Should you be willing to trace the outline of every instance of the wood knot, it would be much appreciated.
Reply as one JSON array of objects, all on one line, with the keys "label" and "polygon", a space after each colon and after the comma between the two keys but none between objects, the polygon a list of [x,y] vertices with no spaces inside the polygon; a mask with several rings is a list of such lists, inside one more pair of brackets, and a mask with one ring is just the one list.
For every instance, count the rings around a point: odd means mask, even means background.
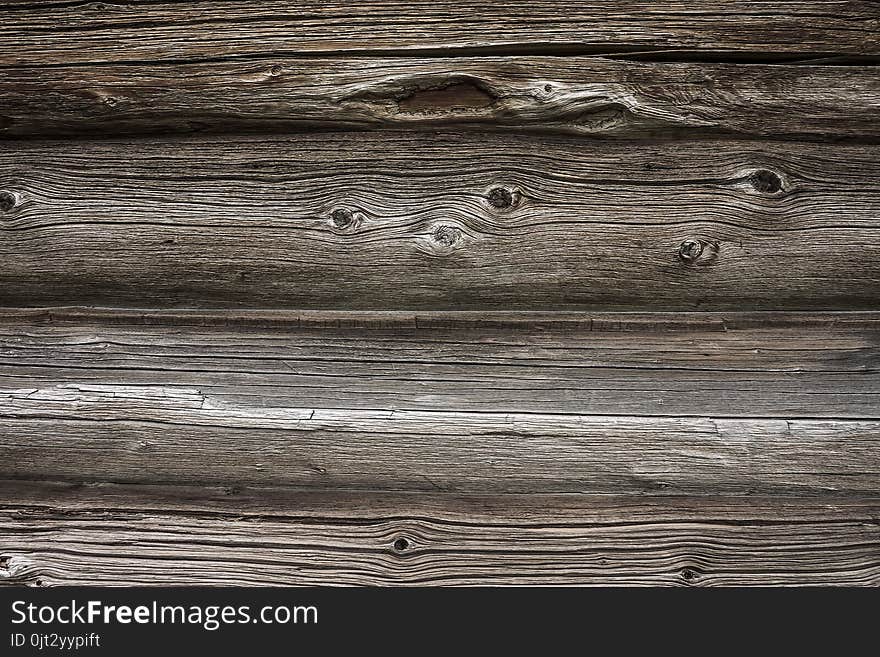
[{"label": "wood knot", "polygon": [[276,77],[280,75],[283,71],[283,67],[279,65],[274,65],[270,67],[269,72],[271,76]]},{"label": "wood knot", "polygon": [[610,104],[585,111],[573,119],[572,124],[578,131],[589,133],[603,133],[616,131],[625,127],[629,121],[629,112],[627,108],[616,104]]},{"label": "wood knot", "polygon": [[680,245],[678,251],[678,257],[683,261],[687,263],[693,263],[702,255],[704,248],[702,242],[699,240],[690,238],[683,241]]},{"label": "wood knot", "polygon": [[445,247],[452,247],[462,239],[462,230],[454,226],[442,225],[434,229],[432,236],[433,240],[438,244]]},{"label": "wood knot", "polygon": [[31,560],[24,556],[8,555],[2,555],[0,558],[0,582],[15,580],[20,580],[34,572],[35,568],[35,564]]},{"label": "wood knot", "polygon": [[772,194],[778,193],[782,188],[782,181],[779,175],[772,171],[764,169],[760,169],[752,173],[749,180],[755,190],[761,193]]},{"label": "wood knot", "polygon": [[355,221],[354,214],[349,210],[345,208],[338,208],[333,210],[330,216],[333,226],[342,230],[351,227]]},{"label": "wood knot", "polygon": [[119,101],[116,97],[108,96],[103,99],[103,103],[109,107],[114,107],[118,105]]},{"label": "wood knot", "polygon": [[7,212],[13,209],[18,203],[18,198],[16,194],[3,190],[0,193],[0,211]]},{"label": "wood knot", "polygon": [[495,187],[488,192],[487,197],[489,204],[498,209],[503,209],[510,208],[514,202],[514,195],[510,190],[503,187]]},{"label": "wood knot", "polygon": [[692,582],[698,578],[698,575],[696,571],[690,568],[683,568],[680,573],[681,577],[688,582]]},{"label": "wood knot", "polygon": [[395,552],[399,553],[403,553],[410,547],[410,543],[407,539],[403,537],[399,537],[393,542],[392,546]]}]

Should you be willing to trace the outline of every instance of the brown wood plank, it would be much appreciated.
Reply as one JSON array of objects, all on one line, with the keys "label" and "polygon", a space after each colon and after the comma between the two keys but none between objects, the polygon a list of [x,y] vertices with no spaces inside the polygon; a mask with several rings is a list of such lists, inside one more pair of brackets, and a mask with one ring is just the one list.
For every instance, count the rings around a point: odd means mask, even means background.
[{"label": "brown wood plank", "polygon": [[393,489],[508,493],[551,492],[705,494],[871,494],[880,476],[880,390],[877,367],[877,315],[833,316],[812,322],[781,314],[755,325],[755,317],[700,316],[689,326],[679,317],[664,330],[664,317],[588,316],[562,318],[557,325],[493,329],[493,316],[458,329],[424,326],[372,327],[368,317],[358,326],[311,328],[295,316],[261,325],[259,316],[234,329],[200,314],[164,317],[164,324],[144,326],[108,312],[106,321],[69,317],[61,310],[58,322],[47,312],[10,312],[0,328],[0,409],[5,444],[0,476],[21,479],[231,485],[286,486],[319,489]]},{"label": "brown wood plank", "polygon": [[348,584],[417,585],[421,584],[744,585],[877,585],[880,581],[880,505],[876,499],[838,499],[727,497],[492,496],[401,494],[274,492],[156,487],[71,487],[58,484],[2,482],[3,498],[16,500],[0,509],[4,530],[0,537],[0,583],[45,586],[78,584],[277,585]]},{"label": "brown wood plank", "polygon": [[880,77],[871,66],[791,66],[738,64],[626,62],[596,57],[486,57],[432,58],[287,58],[192,64],[89,66],[8,69],[0,79],[0,137],[124,133],[258,131],[296,131],[319,128],[358,129],[455,125],[482,128],[562,132],[582,136],[633,137],[728,135],[766,137],[876,140],[880,135]]},{"label": "brown wood plank", "polygon": [[0,153],[0,302],[9,307],[70,304],[142,307],[401,309],[618,310],[877,309],[880,289],[880,161],[874,146],[726,141],[661,142],[583,141],[561,136],[402,131],[259,137],[8,143]]},{"label": "brown wood plank", "polygon": [[418,50],[440,53],[454,51],[518,52],[524,49],[555,52],[590,51],[675,50],[826,54],[880,54],[877,36],[879,14],[876,3],[865,0],[824,1],[784,0],[704,0],[698,3],[641,2],[624,5],[607,0],[573,4],[550,0],[489,6],[474,0],[454,3],[388,0],[358,3],[311,0],[293,5],[282,1],[128,2],[121,4],[56,2],[6,2],[0,12],[0,39],[4,44],[0,65],[91,63],[122,61],[208,59],[272,54]]}]

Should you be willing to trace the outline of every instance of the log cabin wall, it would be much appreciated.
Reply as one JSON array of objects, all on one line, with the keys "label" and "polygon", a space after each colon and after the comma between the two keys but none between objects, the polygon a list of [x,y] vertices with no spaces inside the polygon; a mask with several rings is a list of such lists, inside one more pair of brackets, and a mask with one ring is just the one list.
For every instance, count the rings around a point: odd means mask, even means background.
[{"label": "log cabin wall", "polygon": [[0,10],[0,581],[9,584],[426,584],[877,585],[880,573],[880,5],[871,1],[529,2],[230,2],[9,0]]}]

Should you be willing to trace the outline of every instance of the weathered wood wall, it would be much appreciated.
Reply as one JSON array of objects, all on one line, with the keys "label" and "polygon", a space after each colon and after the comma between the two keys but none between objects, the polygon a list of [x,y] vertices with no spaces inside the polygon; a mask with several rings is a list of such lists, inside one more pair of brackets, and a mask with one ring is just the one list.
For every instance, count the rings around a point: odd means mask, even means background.
[{"label": "weathered wood wall", "polygon": [[87,3],[12,0],[0,11],[0,582],[35,585],[77,584],[880,584],[880,4],[864,1],[503,3],[149,2]]}]

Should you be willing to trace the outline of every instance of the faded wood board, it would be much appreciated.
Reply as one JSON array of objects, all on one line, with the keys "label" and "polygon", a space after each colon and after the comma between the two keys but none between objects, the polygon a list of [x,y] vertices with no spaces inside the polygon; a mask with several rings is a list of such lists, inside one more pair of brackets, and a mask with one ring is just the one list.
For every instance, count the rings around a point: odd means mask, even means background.
[{"label": "faded wood board", "polygon": [[880,290],[880,163],[872,146],[739,141],[583,141],[561,136],[484,133],[386,131],[285,136],[8,143],[0,153],[0,188],[4,189],[0,233],[0,302],[7,306],[92,305],[135,307],[316,308],[333,309],[673,310],[876,309]]},{"label": "faded wood board", "polygon": [[506,3],[501,10],[473,0],[452,3],[388,0],[361,3],[309,1],[292,5],[282,1],[128,2],[121,4],[15,0],[0,9],[0,39],[5,45],[0,65],[56,65],[77,62],[101,63],[119,61],[183,60],[294,54],[419,51],[433,53],[518,51],[623,53],[647,51],[732,51],[736,53],[787,53],[805,56],[828,54],[879,55],[877,3],[869,1],[738,0],[691,3],[643,2],[625,5],[609,0],[572,4],[552,0],[524,3]]},{"label": "faded wood board", "polygon": [[392,585],[554,584],[615,585],[877,585],[880,581],[880,506],[876,499],[843,499],[735,497],[626,497],[571,495],[488,496],[281,492],[252,490],[106,486],[98,488],[3,482],[0,491],[16,503],[0,509],[4,531],[0,538],[0,582],[44,586],[65,584],[294,585],[327,584]]},{"label": "faded wood board", "polygon": [[2,476],[83,481],[231,484],[312,488],[512,493],[553,492],[707,494],[872,494],[880,473],[877,454],[880,421],[682,418],[576,417],[541,414],[337,410],[305,408],[201,409],[202,398],[193,391],[186,397],[121,387],[99,390],[75,387],[52,395],[39,393],[23,403],[15,397],[2,400],[8,461],[3,464]]},{"label": "faded wood board", "polygon": [[693,318],[670,313],[639,317],[602,314],[520,318],[521,324],[505,323],[510,315],[492,314],[444,325],[433,315],[392,316],[375,313],[358,317],[320,313],[256,313],[243,315],[232,325],[227,315],[185,312],[153,314],[53,310],[0,312],[0,370],[8,404],[19,404],[21,412],[92,399],[93,404],[128,389],[131,400],[153,398],[163,409],[185,413],[196,397],[205,408],[260,414],[262,409],[311,408],[437,412],[543,413],[556,415],[778,417],[813,419],[880,419],[880,314],[835,315],[774,314],[760,318],[734,313]]},{"label": "faded wood board", "polygon": [[853,66],[629,62],[597,57],[344,58],[289,58],[189,64],[137,64],[6,69],[0,79],[0,137],[126,133],[254,131],[299,131],[310,129],[428,128],[452,124],[484,129],[560,132],[583,137],[723,136],[877,140],[880,135],[880,80],[873,67]]},{"label": "faded wood board", "polygon": [[359,328],[302,328],[296,316],[261,327],[259,316],[243,331],[199,315],[165,316],[161,325],[126,324],[126,313],[66,320],[62,309],[60,321],[36,321],[39,312],[11,312],[0,329],[0,412],[6,444],[0,475],[11,479],[273,486],[321,489],[415,490],[483,493],[847,494],[870,495],[880,477],[880,387],[877,373],[878,321],[874,313],[813,323],[787,314],[754,325],[754,316],[711,322],[710,315],[664,331],[664,316],[638,317],[629,326],[624,315],[571,317],[543,329],[492,328],[491,316],[467,329],[422,327],[371,327],[367,317]]}]

